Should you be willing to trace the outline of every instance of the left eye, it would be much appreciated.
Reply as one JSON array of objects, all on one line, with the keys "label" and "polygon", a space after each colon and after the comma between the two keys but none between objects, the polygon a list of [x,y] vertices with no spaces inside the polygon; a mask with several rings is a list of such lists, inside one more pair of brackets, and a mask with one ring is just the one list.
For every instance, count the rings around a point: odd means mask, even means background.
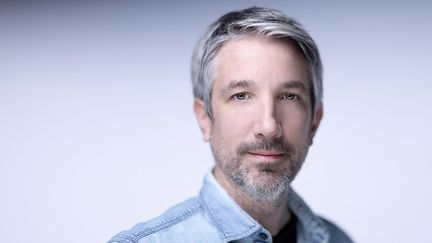
[{"label": "left eye", "polygon": [[245,93],[238,93],[232,96],[232,98],[236,100],[245,100],[249,98],[249,95]]},{"label": "left eye", "polygon": [[285,93],[287,94],[283,94],[280,98],[282,100],[298,100],[301,98],[298,95],[290,93]]}]

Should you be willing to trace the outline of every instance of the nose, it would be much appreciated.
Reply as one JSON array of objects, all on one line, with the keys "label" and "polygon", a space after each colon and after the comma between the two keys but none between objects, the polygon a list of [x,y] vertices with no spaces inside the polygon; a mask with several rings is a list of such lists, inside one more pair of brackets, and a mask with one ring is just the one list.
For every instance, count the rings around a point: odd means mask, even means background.
[{"label": "nose", "polygon": [[278,119],[275,105],[273,101],[263,102],[261,109],[258,109],[257,114],[257,118],[256,122],[254,126],[254,134],[256,138],[263,139],[278,138],[282,136],[282,127]]}]

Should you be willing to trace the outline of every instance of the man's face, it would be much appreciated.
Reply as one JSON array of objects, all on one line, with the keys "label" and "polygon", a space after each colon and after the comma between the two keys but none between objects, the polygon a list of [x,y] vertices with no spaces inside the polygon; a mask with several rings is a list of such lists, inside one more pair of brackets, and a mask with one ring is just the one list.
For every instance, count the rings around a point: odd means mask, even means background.
[{"label": "man's face", "polygon": [[212,107],[213,115],[211,119],[202,114],[198,119],[205,139],[209,141],[216,161],[215,172],[216,177],[221,183],[234,188],[239,188],[254,198],[262,200],[273,200],[279,197],[285,192],[299,170],[304,160],[321,117],[321,107],[318,115],[312,120],[311,100],[310,93],[311,88],[308,81],[304,58],[293,45],[281,41],[252,37],[248,37],[238,40],[229,41],[219,51],[216,57],[215,66],[216,76],[213,84],[212,99]]}]

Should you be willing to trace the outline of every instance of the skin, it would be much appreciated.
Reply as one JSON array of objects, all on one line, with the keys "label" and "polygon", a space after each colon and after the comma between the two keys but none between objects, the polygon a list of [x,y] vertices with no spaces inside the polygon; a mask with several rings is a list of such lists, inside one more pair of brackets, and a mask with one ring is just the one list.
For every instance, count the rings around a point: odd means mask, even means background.
[{"label": "skin", "polygon": [[212,94],[212,119],[206,114],[203,100],[194,99],[194,111],[203,135],[204,140],[210,143],[216,163],[213,172],[216,179],[245,211],[274,235],[288,222],[291,216],[287,206],[287,187],[300,169],[322,117],[323,109],[320,104],[314,115],[311,108],[310,85],[308,81],[304,58],[293,45],[285,41],[254,37],[246,37],[227,42],[216,55],[215,77]]}]

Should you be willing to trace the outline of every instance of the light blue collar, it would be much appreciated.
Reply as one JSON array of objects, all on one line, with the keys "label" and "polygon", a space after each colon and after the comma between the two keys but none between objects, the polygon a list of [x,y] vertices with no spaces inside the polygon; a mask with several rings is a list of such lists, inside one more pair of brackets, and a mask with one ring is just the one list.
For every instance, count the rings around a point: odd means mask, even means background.
[{"label": "light blue collar", "polygon": [[220,185],[216,180],[211,171],[205,176],[203,187],[200,192],[200,196],[203,200],[203,204],[216,228],[218,229],[219,233],[223,239],[228,241],[241,239],[250,235],[259,229],[262,228],[260,224],[247,214],[228,194]]},{"label": "light blue collar", "polygon": [[[200,192],[200,199],[202,200],[204,207],[223,240],[229,241],[241,239],[250,235],[259,230],[269,235],[271,234],[266,230],[255,220],[246,213],[228,194],[216,180],[211,171],[204,177],[204,184]],[[319,242],[325,243],[329,241],[329,232],[323,221],[315,215],[294,190],[290,188],[288,203],[289,209],[297,216],[301,229],[297,236],[309,242]]]}]

